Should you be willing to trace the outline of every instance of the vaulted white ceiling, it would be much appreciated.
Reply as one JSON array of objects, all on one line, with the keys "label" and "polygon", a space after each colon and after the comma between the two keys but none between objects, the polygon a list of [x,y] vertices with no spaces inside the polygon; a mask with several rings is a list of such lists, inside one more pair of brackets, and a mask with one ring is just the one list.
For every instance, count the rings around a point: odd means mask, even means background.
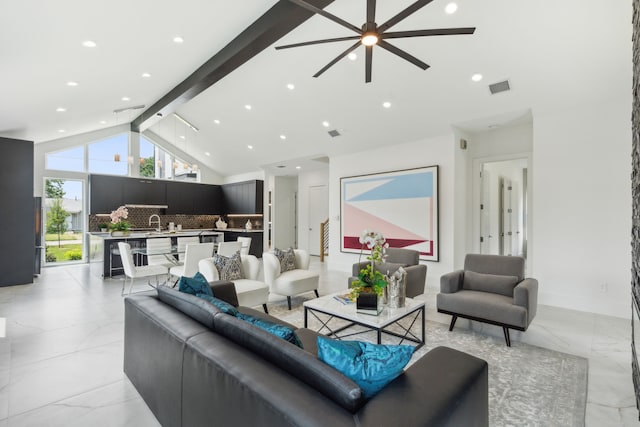
[{"label": "vaulted white ceiling", "polygon": [[[177,112],[201,130],[196,133],[169,115],[150,129],[222,175],[238,174],[278,165],[311,167],[310,159],[364,150],[370,147],[413,141],[450,132],[453,125],[476,131],[534,115],[627,97],[631,103],[631,1],[457,0],[458,11],[450,16],[443,10],[450,0],[435,0],[393,28],[399,30],[476,26],[476,34],[392,40],[394,44],[432,66],[426,72],[380,48],[373,48],[373,83],[364,84],[364,47],[357,48],[357,60],[343,59],[317,79],[312,76],[353,42],[334,43],[275,51],[276,45],[352,35],[349,31],[319,15],[312,18],[204,92],[179,107]],[[190,0],[179,2],[143,0],[81,1],[26,0],[4,3],[0,10],[0,135],[43,142],[131,121],[144,110],[130,110],[115,115],[114,110],[142,104],[150,107],[277,2],[269,1]],[[365,21],[366,0],[336,0],[325,9],[359,27]],[[414,2],[407,0],[378,0],[376,16],[379,24]],[[508,79],[513,90],[491,96],[487,85]],[[81,46],[84,40],[93,40],[98,46],[91,48]],[[470,80],[474,72],[484,75],[480,83]],[[327,131],[336,129],[341,135],[332,139]],[[179,35],[185,40],[179,44],[172,39]],[[70,80],[79,83],[74,88],[66,85]]]}]

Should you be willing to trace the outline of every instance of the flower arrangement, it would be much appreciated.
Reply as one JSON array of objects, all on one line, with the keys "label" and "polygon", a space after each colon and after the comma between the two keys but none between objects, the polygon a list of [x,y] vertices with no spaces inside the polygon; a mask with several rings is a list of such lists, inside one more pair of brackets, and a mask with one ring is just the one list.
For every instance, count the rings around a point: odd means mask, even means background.
[{"label": "flower arrangement", "polygon": [[384,288],[387,286],[387,280],[383,274],[375,269],[376,262],[381,263],[386,259],[386,250],[389,246],[382,234],[376,231],[364,230],[361,235],[359,240],[362,245],[361,255],[365,247],[372,252],[366,258],[369,262],[365,268],[361,269],[357,280],[352,281],[351,298],[355,300],[361,292],[375,292],[378,296],[382,296]]},{"label": "flower arrangement", "polygon": [[111,223],[109,228],[113,231],[126,231],[130,229],[130,223],[126,220],[128,217],[128,210],[125,206],[121,206],[116,209],[110,213]]}]

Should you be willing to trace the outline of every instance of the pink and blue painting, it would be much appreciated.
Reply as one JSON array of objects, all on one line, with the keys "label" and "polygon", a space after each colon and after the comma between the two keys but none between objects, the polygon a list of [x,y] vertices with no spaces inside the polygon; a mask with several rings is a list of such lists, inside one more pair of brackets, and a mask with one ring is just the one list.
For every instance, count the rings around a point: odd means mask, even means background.
[{"label": "pink and blue painting", "polygon": [[360,253],[362,246],[359,241],[361,234],[365,229],[380,232],[385,238],[390,247],[412,249],[419,251],[421,260],[438,261],[438,165],[428,167],[358,176],[341,178],[341,252]]}]

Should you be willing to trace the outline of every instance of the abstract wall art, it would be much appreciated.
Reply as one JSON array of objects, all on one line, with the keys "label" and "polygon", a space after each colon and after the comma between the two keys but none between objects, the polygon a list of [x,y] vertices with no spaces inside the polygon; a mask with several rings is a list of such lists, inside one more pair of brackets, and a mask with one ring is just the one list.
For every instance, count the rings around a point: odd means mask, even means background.
[{"label": "abstract wall art", "polygon": [[359,241],[361,233],[366,229],[381,232],[390,247],[412,249],[419,251],[421,260],[438,261],[439,251],[438,228],[438,165],[427,167],[341,178],[341,252],[360,253],[362,246]]}]

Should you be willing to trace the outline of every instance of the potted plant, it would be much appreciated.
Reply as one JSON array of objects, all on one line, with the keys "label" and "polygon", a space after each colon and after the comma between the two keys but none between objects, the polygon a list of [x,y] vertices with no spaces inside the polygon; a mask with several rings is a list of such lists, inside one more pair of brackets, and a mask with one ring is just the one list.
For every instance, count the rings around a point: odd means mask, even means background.
[{"label": "potted plant", "polygon": [[371,251],[369,256],[366,259],[371,262],[359,271],[358,279],[352,282],[350,294],[352,299],[356,301],[358,311],[369,312],[376,315],[380,312],[383,294],[388,282],[386,277],[376,269],[376,263],[382,263],[386,257],[385,251],[388,246],[382,234],[374,231],[364,230],[359,240],[362,245],[361,254],[365,247]]},{"label": "potted plant", "polygon": [[126,219],[128,218],[128,209],[124,206],[119,206],[116,210],[112,211],[110,215],[111,219],[111,223],[109,227],[112,236],[124,236],[129,234],[130,224]]},{"label": "potted plant", "polygon": [[109,228],[109,224],[105,223],[100,223],[98,226],[99,230],[102,232],[107,232]]}]

